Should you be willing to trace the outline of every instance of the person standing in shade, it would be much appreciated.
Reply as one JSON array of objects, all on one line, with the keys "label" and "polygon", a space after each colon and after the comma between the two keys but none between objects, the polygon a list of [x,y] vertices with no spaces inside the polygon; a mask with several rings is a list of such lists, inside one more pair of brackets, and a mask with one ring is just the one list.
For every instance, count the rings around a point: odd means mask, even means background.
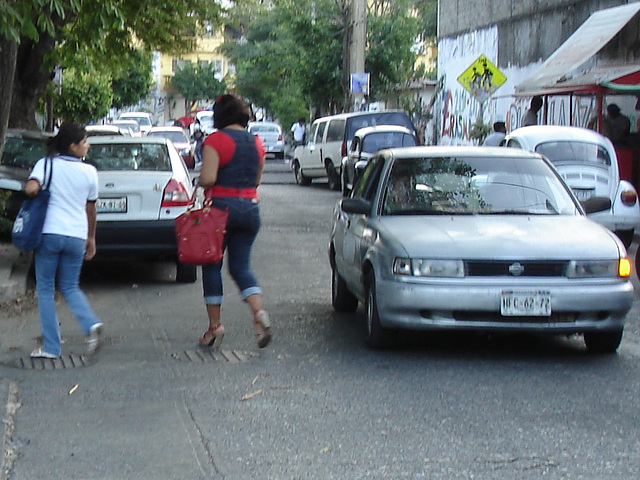
[{"label": "person standing in shade", "polygon": [[604,116],[603,123],[602,134],[609,138],[615,146],[623,144],[625,139],[630,133],[630,128],[631,124],[629,119],[625,115],[621,114],[621,110],[617,104],[613,103],[607,106],[607,115]]},{"label": "person standing in shade", "polygon": [[291,131],[293,139],[293,146],[294,148],[304,143],[306,131],[304,118],[299,118],[298,121],[293,124],[291,128]]},{"label": "person standing in shade", "polygon": [[493,122],[493,128],[494,132],[486,137],[483,143],[483,146],[499,146],[501,141],[503,140],[506,135],[506,127],[505,123],[501,121]]},{"label": "person standing in shade", "polygon": [[[242,298],[252,310],[256,340],[259,348],[265,348],[271,339],[271,325],[269,316],[262,303],[262,291],[250,266],[251,250],[260,228],[260,215],[257,188],[261,181],[266,155],[263,145],[259,137],[247,132],[246,128],[250,115],[247,105],[237,97],[227,94],[219,97],[213,108],[214,126],[217,130],[208,136],[203,143],[203,162],[198,184],[205,188],[205,198],[212,198],[214,207],[229,212],[222,250],[227,252],[230,273],[240,292]],[[221,306],[223,298],[222,260],[215,264],[207,264],[202,267],[203,291],[209,326],[199,341],[200,347],[210,347],[221,342],[226,330],[221,322]]]},{"label": "person standing in shade", "polygon": [[54,294],[57,286],[80,325],[86,339],[88,353],[93,353],[98,349],[103,326],[90,306],[84,294],[78,286],[83,261],[92,259],[96,253],[96,202],[98,198],[98,175],[94,166],[83,163],[82,159],[88,152],[87,134],[83,126],[76,123],[63,123],[55,137],[51,138],[47,145],[47,158],[40,159],[35,165],[24,187],[25,194],[29,197],[35,197],[45,181],[45,163],[48,158],[52,158],[50,192],[50,198],[44,223],[42,241],[34,254],[37,295],[43,345],[32,352],[31,358],[58,358],[61,354],[60,328],[56,310]]},{"label": "person standing in shade", "polygon": [[543,100],[541,96],[535,96],[531,99],[530,107],[526,112],[522,119],[522,126],[538,125],[537,115],[543,104]]}]

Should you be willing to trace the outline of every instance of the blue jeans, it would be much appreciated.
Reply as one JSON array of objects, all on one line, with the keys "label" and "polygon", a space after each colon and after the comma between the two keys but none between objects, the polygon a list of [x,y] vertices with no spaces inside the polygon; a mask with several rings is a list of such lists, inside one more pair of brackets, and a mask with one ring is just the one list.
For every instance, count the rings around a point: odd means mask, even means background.
[{"label": "blue jeans", "polygon": [[[243,299],[254,294],[261,294],[262,292],[250,267],[250,257],[253,244],[260,228],[260,218],[258,202],[249,199],[228,197],[214,197],[213,206],[223,210],[228,208],[229,213],[223,246],[223,250],[228,252],[229,271],[240,292]],[[215,264],[203,265],[202,270],[203,285],[205,304],[216,305],[222,305],[223,291],[221,268],[224,261]]]},{"label": "blue jeans", "polygon": [[79,238],[52,234],[45,234],[41,244],[35,253],[35,263],[36,285],[43,343],[43,349],[48,353],[60,355],[61,349],[59,324],[56,311],[54,297],[57,277],[57,286],[64,297],[71,311],[77,319],[84,334],[88,334],[91,327],[99,321],[90,306],[84,294],[79,287],[79,279],[85,253],[86,245],[85,240]]}]

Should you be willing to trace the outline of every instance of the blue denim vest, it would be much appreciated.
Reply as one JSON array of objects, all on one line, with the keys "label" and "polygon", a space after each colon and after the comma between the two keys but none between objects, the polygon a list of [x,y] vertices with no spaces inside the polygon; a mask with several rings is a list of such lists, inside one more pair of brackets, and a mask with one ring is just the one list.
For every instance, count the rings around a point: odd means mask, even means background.
[{"label": "blue denim vest", "polygon": [[250,188],[255,188],[257,180],[259,161],[258,152],[255,143],[255,139],[253,135],[245,131],[229,129],[224,129],[223,132],[231,137],[235,144],[235,148],[234,153],[230,161],[225,164],[220,166],[216,182],[216,186],[241,189]]}]

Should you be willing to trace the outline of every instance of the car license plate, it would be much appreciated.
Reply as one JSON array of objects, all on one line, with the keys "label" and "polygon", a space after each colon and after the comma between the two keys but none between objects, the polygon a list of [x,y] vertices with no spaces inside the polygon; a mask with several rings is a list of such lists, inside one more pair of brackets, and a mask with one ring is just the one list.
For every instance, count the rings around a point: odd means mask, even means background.
[{"label": "car license plate", "polygon": [[551,315],[551,305],[550,292],[546,291],[503,291],[501,297],[501,314],[504,316],[547,316]]},{"label": "car license plate", "polygon": [[596,190],[592,189],[582,189],[574,188],[573,191],[579,201],[585,201],[589,199],[594,196]]},{"label": "car license plate", "polygon": [[98,213],[127,213],[127,197],[121,197],[119,198],[99,198],[96,203],[96,208]]}]

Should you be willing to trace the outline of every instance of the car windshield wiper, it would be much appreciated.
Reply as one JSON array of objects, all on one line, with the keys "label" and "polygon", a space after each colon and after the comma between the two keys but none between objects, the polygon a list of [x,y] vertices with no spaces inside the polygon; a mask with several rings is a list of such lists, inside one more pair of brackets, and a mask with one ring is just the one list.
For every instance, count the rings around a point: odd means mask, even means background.
[{"label": "car windshield wiper", "polygon": [[480,210],[479,214],[484,215],[553,215],[556,213],[550,212],[536,212],[525,210],[510,210],[507,209],[503,210],[481,211]]},{"label": "car windshield wiper", "polygon": [[389,212],[389,215],[449,215],[454,212],[449,212],[440,210],[420,208],[411,208],[409,209],[403,209],[393,210]]}]

